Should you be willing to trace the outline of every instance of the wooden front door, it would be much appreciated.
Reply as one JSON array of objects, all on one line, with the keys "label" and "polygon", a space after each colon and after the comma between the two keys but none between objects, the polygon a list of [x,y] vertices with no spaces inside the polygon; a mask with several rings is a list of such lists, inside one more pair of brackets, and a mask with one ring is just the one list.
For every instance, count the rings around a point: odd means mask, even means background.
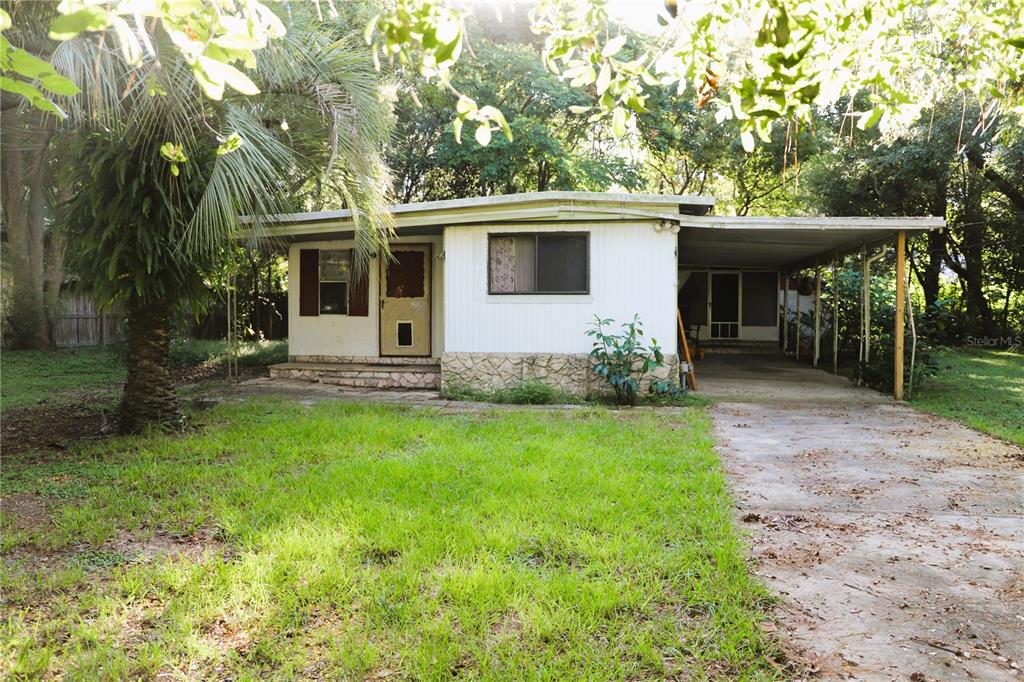
[{"label": "wooden front door", "polygon": [[382,356],[429,356],[431,352],[431,308],[430,293],[431,271],[431,245],[393,246],[391,259],[384,260],[381,272],[380,351]]}]

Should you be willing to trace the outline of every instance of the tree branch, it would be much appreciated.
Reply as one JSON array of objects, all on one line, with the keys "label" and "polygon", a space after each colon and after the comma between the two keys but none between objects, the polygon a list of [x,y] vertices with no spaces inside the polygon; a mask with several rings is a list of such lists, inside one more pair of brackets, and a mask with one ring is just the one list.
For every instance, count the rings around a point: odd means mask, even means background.
[{"label": "tree branch", "polygon": [[1008,198],[1018,211],[1024,214],[1024,191],[1005,178],[1000,172],[988,165],[986,159],[976,147],[965,147],[964,154],[969,163],[981,172],[982,176],[991,183],[994,187]]}]

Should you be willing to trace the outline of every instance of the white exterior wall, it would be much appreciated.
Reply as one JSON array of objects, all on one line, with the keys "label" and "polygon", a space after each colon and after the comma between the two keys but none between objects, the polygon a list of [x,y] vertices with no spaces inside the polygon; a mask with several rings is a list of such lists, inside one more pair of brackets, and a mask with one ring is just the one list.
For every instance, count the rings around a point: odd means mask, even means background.
[{"label": "white exterior wall", "polygon": [[[369,315],[365,317],[351,317],[344,315],[299,316],[299,250],[304,249],[348,249],[353,247],[353,240],[295,242],[289,247],[288,274],[289,355],[379,356],[380,269],[380,259],[373,259],[369,265]],[[439,357],[444,348],[444,262],[438,257],[443,254],[444,242],[441,236],[411,236],[403,241],[392,242],[393,246],[428,243],[432,245],[431,309],[432,321],[431,356]]]},{"label": "white exterior wall", "polygon": [[[788,316],[791,325],[795,325],[796,314],[799,298],[799,305],[801,320],[801,338],[805,340],[809,334],[813,338],[814,330],[813,325],[804,324],[802,319],[805,314],[814,310],[815,300],[815,295],[803,295],[794,290],[780,291],[778,299],[780,307],[788,305]],[[827,319],[831,316],[831,308],[822,308],[822,328],[825,328]]]},{"label": "white exterior wall", "polygon": [[[659,223],[618,221],[611,223],[548,223],[533,225],[496,225],[447,228],[445,235],[444,279],[446,287],[445,351],[487,353],[587,353],[592,347],[592,338],[584,335],[596,315],[622,323],[639,314],[648,340],[654,336],[667,354],[676,354],[676,262],[677,234],[660,228]],[[589,295],[488,295],[488,233],[539,232],[589,232]]]}]

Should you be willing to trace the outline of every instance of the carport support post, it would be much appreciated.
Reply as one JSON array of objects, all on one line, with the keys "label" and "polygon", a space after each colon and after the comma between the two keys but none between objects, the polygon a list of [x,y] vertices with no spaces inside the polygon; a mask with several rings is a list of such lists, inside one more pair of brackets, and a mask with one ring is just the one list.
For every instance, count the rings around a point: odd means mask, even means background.
[{"label": "carport support post", "polygon": [[896,287],[894,345],[894,385],[893,396],[898,401],[902,401],[904,397],[904,324],[906,292],[906,266],[905,262],[906,240],[906,232],[901,230],[897,233],[896,248]]},{"label": "carport support post", "polygon": [[863,370],[867,360],[869,338],[866,331],[869,327],[868,321],[870,302],[869,294],[870,288],[870,274],[867,250],[862,247],[861,258],[862,271],[859,342],[859,352],[857,374],[857,385],[863,385]]},{"label": "carport support post", "polygon": [[789,325],[788,320],[789,304],[788,287],[790,279],[790,275],[788,271],[783,271],[783,283],[782,287],[783,293],[782,321],[783,329],[783,356],[787,355],[789,350]]},{"label": "carport support post", "polygon": [[818,263],[815,270],[815,305],[814,328],[814,337],[813,366],[817,368],[820,354],[820,327],[821,315],[820,311],[821,299],[821,267]]},{"label": "carport support post", "polygon": [[796,300],[795,315],[796,319],[795,334],[795,358],[798,362],[800,358],[801,334],[801,319],[800,315],[801,311],[800,300],[801,271],[798,269],[796,273],[797,277]]},{"label": "carport support post", "polygon": [[833,296],[833,306],[832,321],[833,341],[832,345],[833,363],[833,370],[834,374],[838,374],[838,303],[840,291],[838,268],[838,258],[832,262]]}]

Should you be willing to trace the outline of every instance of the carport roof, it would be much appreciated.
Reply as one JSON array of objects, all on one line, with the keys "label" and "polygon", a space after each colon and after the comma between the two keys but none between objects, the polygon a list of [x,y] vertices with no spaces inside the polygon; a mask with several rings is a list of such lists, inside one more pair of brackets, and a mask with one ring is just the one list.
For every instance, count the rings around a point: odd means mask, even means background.
[{"label": "carport roof", "polygon": [[693,216],[679,215],[674,217],[680,223],[679,258],[681,264],[698,266],[787,268],[811,266],[855,251],[863,247],[893,241],[899,231],[917,233],[946,227],[944,219],[936,217],[801,217]]},{"label": "carport roof", "polygon": [[[696,266],[783,268],[810,265],[871,245],[893,240],[898,230],[912,233],[944,228],[944,219],[931,217],[764,217],[707,215],[715,203],[709,196],[589,192],[547,191],[395,205],[391,209],[399,235],[436,234],[445,228],[463,225],[518,222],[629,220],[633,219],[656,220],[680,226],[679,263]],[[269,235],[289,241],[350,238],[355,230],[350,210],[335,210],[269,216],[259,222]]]}]

